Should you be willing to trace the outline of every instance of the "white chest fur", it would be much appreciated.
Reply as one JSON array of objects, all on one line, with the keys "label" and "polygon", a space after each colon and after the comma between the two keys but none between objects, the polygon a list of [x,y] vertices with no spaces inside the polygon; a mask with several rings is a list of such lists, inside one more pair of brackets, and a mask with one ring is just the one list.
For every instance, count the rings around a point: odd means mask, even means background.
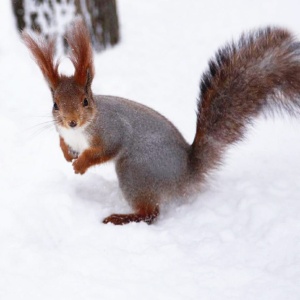
[{"label": "white chest fur", "polygon": [[74,151],[79,153],[79,154],[83,152],[85,150],[90,147],[89,136],[88,134],[83,127],[75,128],[69,128],[59,127],[58,130],[59,133],[64,140],[67,145]]}]

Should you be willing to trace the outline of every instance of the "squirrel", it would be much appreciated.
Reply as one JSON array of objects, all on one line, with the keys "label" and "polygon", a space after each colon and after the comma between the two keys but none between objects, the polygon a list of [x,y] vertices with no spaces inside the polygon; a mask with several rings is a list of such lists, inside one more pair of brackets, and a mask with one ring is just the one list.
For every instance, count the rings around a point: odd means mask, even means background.
[{"label": "squirrel", "polygon": [[55,39],[45,40],[23,31],[22,37],[42,72],[52,93],[53,103],[52,113],[59,136],[61,149],[66,160],[72,163],[75,174],[84,174],[90,167],[113,160],[122,194],[134,211],[129,214],[113,214],[104,219],[103,223],[112,223],[116,225],[143,221],[149,224],[153,223],[159,215],[161,205],[165,199],[173,199],[184,196],[204,183],[208,174],[219,166],[226,148],[243,138],[248,126],[260,113],[279,108],[287,110],[291,115],[299,113],[300,103],[300,43],[296,41],[290,32],[285,29],[274,27],[269,27],[243,34],[238,41],[230,43],[218,50],[214,58],[210,60],[208,70],[204,73],[200,82],[200,94],[197,104],[197,116],[196,133],[193,141],[190,145],[169,120],[154,110],[138,103],[114,96],[94,95],[91,87],[94,76],[93,53],[88,31],[81,18],[77,18],[67,32],[65,37],[70,49],[69,57],[75,68],[74,75],[70,76],[61,75],[58,71],[58,62],[54,60],[55,48]]}]

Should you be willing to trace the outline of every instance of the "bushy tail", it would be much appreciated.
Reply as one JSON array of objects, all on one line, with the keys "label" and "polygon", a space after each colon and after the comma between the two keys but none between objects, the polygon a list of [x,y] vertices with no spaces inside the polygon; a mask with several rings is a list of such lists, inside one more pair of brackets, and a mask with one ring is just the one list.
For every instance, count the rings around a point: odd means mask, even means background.
[{"label": "bushy tail", "polygon": [[226,46],[218,51],[214,59],[210,61],[208,70],[203,76],[200,87],[201,93],[198,103],[197,126],[196,136],[191,146],[190,158],[193,171],[200,177],[204,176],[219,164],[223,153],[227,146],[242,139],[247,125],[260,113],[275,109],[285,109],[291,114],[300,113],[300,43],[294,41],[293,37],[288,31],[277,28],[267,28],[246,35],[242,35],[239,41]]}]

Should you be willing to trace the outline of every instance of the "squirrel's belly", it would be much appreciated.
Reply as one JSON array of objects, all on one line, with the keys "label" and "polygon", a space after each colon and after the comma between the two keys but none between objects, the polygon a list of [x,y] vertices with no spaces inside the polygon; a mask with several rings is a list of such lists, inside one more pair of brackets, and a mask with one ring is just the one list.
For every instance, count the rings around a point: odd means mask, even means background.
[{"label": "squirrel's belly", "polygon": [[89,137],[84,128],[67,128],[59,127],[58,130],[59,133],[64,140],[67,145],[74,151],[80,153],[81,153],[85,150],[90,147]]}]

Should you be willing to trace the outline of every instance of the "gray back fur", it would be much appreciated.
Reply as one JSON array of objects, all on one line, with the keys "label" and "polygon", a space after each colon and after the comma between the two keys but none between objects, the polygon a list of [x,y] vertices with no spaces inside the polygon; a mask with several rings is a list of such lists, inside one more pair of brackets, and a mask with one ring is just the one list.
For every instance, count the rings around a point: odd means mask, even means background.
[{"label": "gray back fur", "polygon": [[164,117],[155,111],[140,104],[127,100],[116,97],[106,96],[96,96],[95,99],[97,106],[98,113],[91,129],[94,133],[101,134],[101,139],[103,143],[103,147],[118,152],[115,158],[116,170],[119,179],[119,183],[126,199],[130,201],[139,197],[141,193],[149,193],[155,201],[159,198],[168,194],[177,194],[179,189],[184,185],[188,175],[188,154],[189,146],[177,129]]}]

